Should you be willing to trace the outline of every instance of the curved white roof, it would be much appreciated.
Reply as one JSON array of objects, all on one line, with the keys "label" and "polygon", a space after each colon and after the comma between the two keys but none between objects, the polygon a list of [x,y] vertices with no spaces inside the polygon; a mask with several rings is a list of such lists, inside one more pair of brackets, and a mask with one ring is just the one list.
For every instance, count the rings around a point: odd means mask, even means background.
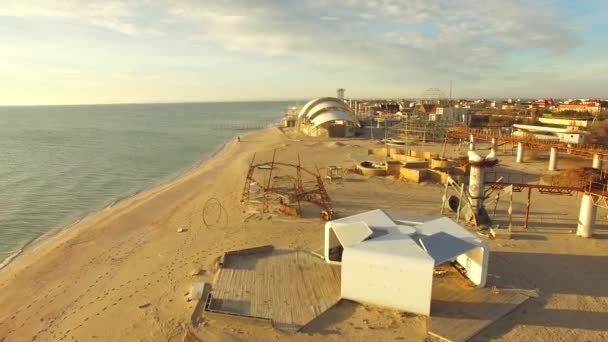
[{"label": "curved white roof", "polygon": [[352,122],[356,122],[352,115],[341,111],[331,111],[325,112],[320,114],[311,120],[314,128],[322,124],[332,121],[338,120],[342,120]]},{"label": "curved white roof", "polygon": [[308,102],[303,106],[298,115],[298,117],[302,117],[307,114],[310,109],[316,105],[322,102],[330,101],[335,102],[342,102],[341,100],[336,98],[330,97],[322,97],[324,98],[319,98],[313,99]]},{"label": "curved white roof", "polygon": [[309,109],[306,116],[311,121],[316,115],[320,114],[324,111],[333,108],[338,109],[336,110],[349,113],[351,112],[350,108],[340,101],[337,102],[332,100],[330,102],[329,100],[320,103]]}]

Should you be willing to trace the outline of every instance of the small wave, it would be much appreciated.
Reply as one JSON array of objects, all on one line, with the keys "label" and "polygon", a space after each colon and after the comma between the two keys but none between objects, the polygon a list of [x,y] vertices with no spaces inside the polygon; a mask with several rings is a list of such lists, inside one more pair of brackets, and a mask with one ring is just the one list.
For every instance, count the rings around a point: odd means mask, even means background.
[{"label": "small wave", "polygon": [[[13,253],[0,262],[0,270],[8,266],[19,257],[24,255],[28,250],[33,249],[47,242],[52,238],[58,236],[59,233],[63,232],[76,225],[88,217],[107,209],[111,208],[124,201],[130,199],[139,194],[170,183],[200,167],[206,162],[217,156],[226,147],[228,143],[236,141],[238,135],[234,135],[228,141],[218,145],[213,151],[197,161],[190,166],[182,169],[167,177],[159,180],[137,191],[121,196],[98,208],[84,213],[78,218],[70,224],[59,226],[31,239],[25,243]],[[250,132],[239,136],[242,138],[255,132],[255,130],[249,130]]]}]

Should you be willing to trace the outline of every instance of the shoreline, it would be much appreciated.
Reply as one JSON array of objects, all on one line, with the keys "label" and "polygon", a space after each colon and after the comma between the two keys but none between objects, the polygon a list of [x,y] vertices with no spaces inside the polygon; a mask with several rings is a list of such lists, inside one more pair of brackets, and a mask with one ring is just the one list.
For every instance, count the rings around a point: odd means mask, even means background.
[{"label": "shoreline", "polygon": [[238,137],[244,137],[259,131],[274,127],[278,124],[278,121],[270,127],[257,129],[246,132],[243,134],[236,134],[225,142],[217,146],[208,156],[196,161],[192,164],[177,171],[141,189],[109,201],[105,204],[96,208],[93,208],[83,213],[76,219],[70,223],[58,225],[39,235],[27,241],[14,252],[10,254],[0,262],[0,272],[4,271],[10,267],[15,265],[24,257],[60,237],[79,224],[105,211],[128,202],[172,184],[192,174],[216,157],[222,153],[229,144],[235,143]]}]

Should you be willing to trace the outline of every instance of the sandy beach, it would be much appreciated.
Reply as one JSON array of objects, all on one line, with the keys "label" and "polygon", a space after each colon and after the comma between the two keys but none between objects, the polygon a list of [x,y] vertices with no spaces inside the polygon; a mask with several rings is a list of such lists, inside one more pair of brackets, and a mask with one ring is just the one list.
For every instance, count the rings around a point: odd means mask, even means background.
[{"label": "sandy beach", "polygon": [[[184,300],[193,281],[213,282],[215,260],[226,251],[263,245],[319,251],[323,243],[323,222],[317,214],[296,218],[272,215],[250,219],[243,211],[240,199],[248,167],[254,152],[258,161],[270,160],[275,149],[280,161],[296,163],[299,155],[304,167],[324,169],[328,165],[352,167],[356,161],[369,159],[366,149],[379,146],[376,141],[356,139],[329,139],[311,138],[272,128],[255,132],[225,146],[223,150],[199,167],[171,182],[144,192],[85,218],[77,224],[33,248],[0,271],[0,341],[182,341],[186,335],[205,341],[329,340],[334,341],[417,341],[426,339],[426,318],[343,301],[298,333],[288,333],[269,328],[214,319],[205,320],[195,327],[190,322],[195,303]],[[512,240],[489,240],[491,250],[488,286],[530,289],[539,294],[483,331],[473,340],[536,340],[592,341],[608,339],[608,236],[605,210],[598,210],[598,228],[594,239],[583,239],[575,235],[579,199],[575,196],[551,196],[534,194],[529,229],[515,228]],[[338,217],[378,208],[432,215],[439,214],[443,186],[435,184],[411,184],[389,178],[348,175],[343,182],[325,184]],[[209,226],[204,223],[203,210],[210,199],[217,199],[223,209],[220,224]],[[546,173],[546,160],[537,160],[516,168],[534,178]],[[514,195],[515,226],[522,226],[526,197],[524,193]],[[515,168],[514,155],[499,155],[501,169]],[[588,162],[564,159],[562,168]],[[499,208],[499,221],[506,222],[504,202]],[[421,149],[439,151],[442,146],[429,144]],[[199,275],[191,275],[197,269],[202,270]],[[179,227],[187,230],[178,234]]]}]

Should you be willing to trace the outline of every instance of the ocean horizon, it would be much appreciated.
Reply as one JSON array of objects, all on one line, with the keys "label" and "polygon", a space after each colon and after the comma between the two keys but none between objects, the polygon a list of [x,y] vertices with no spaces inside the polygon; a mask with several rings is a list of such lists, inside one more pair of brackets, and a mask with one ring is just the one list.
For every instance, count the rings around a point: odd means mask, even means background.
[{"label": "ocean horizon", "polygon": [[257,101],[253,102],[191,102],[183,103],[4,106],[0,106],[0,190],[0,250],[0,266],[22,251],[23,247],[47,233],[66,227],[92,213],[145,190],[171,180],[198,165],[229,141],[248,132],[273,125],[294,102],[282,101]]}]

